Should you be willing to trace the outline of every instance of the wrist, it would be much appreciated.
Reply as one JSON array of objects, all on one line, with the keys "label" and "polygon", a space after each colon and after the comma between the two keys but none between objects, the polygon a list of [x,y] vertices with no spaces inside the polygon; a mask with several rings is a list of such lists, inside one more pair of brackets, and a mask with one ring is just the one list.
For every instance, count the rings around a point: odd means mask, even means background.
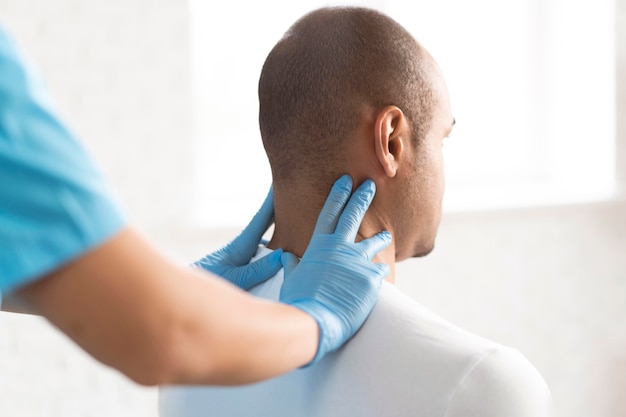
[{"label": "wrist", "polygon": [[315,364],[321,360],[326,354],[337,349],[344,341],[341,323],[339,318],[318,302],[314,300],[300,300],[289,304],[306,314],[314,320],[317,328],[317,336],[314,355],[303,367],[307,367]]},{"label": "wrist", "polygon": [[306,310],[301,308],[297,305],[291,304],[286,304],[292,312],[292,316],[295,317],[296,323],[295,328],[299,330],[296,338],[299,354],[302,358],[300,367],[305,367],[316,361],[319,350],[320,343],[322,339],[322,329],[318,321],[315,316]]}]

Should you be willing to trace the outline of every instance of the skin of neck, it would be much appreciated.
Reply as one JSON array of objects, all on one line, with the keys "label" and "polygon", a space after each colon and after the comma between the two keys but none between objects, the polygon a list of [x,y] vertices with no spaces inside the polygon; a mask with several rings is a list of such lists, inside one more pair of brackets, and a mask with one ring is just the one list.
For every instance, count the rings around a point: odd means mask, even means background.
[{"label": "skin of neck", "polygon": [[[293,252],[297,257],[302,257],[313,234],[318,215],[325,201],[325,197],[317,198],[310,198],[314,193],[307,189],[296,190],[291,187],[282,188],[274,185],[275,226],[273,235],[267,246],[271,249],[281,248],[286,251]],[[377,209],[375,198],[365,216],[358,231],[355,241],[359,241],[372,236],[384,230],[388,231],[393,235],[390,225],[382,217]],[[385,249],[376,255],[372,261],[376,263],[382,262],[388,264],[391,272],[385,280],[390,283],[395,284],[395,246],[392,238],[392,243]]]},{"label": "skin of neck", "polygon": [[[294,253],[297,257],[302,257],[313,234],[317,219],[332,185],[330,181],[325,191],[310,185],[307,181],[295,179],[288,182],[275,182],[273,186],[274,198],[275,226],[273,235],[268,245],[271,250],[279,248]],[[392,236],[392,243],[372,259],[374,263],[386,263],[390,268],[390,273],[385,281],[395,284],[395,264],[396,254],[393,224],[388,217],[389,210],[384,208],[384,201],[391,201],[386,195],[390,187],[382,169],[378,165],[374,153],[366,140],[354,140],[349,161],[344,172],[338,172],[336,178],[345,173],[351,175],[354,184],[353,191],[367,178],[373,179],[377,187],[376,195],[364,217],[356,237],[355,242],[371,237],[384,230],[390,232]],[[372,127],[366,122],[363,133]]]}]

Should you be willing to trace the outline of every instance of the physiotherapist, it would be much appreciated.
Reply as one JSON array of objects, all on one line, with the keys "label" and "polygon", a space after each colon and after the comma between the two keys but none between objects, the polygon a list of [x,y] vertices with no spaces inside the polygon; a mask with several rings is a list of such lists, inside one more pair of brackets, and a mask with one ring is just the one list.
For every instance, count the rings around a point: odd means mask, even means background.
[{"label": "physiotherapist", "polygon": [[[371,259],[391,242],[386,231],[355,244],[356,233],[375,192],[373,182],[365,181],[354,193],[351,179],[345,175],[336,182],[321,213],[311,243],[301,260],[279,250],[248,265],[264,232],[273,221],[272,191],[253,220],[233,242],[202,260],[205,270],[181,268],[165,258],[128,225],[108,186],[72,133],[60,122],[39,77],[25,61],[14,42],[0,26],[0,292],[5,310],[40,313],[97,360],[118,370],[139,384],[239,384],[263,380],[318,361],[327,353],[338,348],[356,332],[373,308],[381,282],[388,273],[388,265],[372,263]],[[261,300],[242,291],[273,276],[284,264],[288,266],[279,304]]]}]

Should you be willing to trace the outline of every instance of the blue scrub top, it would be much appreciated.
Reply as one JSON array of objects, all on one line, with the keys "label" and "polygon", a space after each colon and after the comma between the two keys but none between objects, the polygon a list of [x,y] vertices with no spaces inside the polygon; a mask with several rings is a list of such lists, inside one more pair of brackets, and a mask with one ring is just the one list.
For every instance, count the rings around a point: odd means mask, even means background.
[{"label": "blue scrub top", "polygon": [[114,200],[107,184],[75,137],[60,121],[40,78],[20,54],[14,42],[0,25],[0,296],[41,277],[100,244],[121,230],[125,223],[121,210]]}]

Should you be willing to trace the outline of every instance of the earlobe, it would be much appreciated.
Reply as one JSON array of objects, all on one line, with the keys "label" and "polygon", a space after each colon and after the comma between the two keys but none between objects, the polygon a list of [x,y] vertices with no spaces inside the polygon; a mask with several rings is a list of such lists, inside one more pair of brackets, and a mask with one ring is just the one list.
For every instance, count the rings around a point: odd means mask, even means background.
[{"label": "earlobe", "polygon": [[388,177],[392,178],[396,175],[401,155],[403,151],[403,138],[401,126],[403,125],[404,119],[403,112],[396,106],[388,106],[378,113],[374,127],[375,131],[374,138],[377,159],[383,170]]}]

